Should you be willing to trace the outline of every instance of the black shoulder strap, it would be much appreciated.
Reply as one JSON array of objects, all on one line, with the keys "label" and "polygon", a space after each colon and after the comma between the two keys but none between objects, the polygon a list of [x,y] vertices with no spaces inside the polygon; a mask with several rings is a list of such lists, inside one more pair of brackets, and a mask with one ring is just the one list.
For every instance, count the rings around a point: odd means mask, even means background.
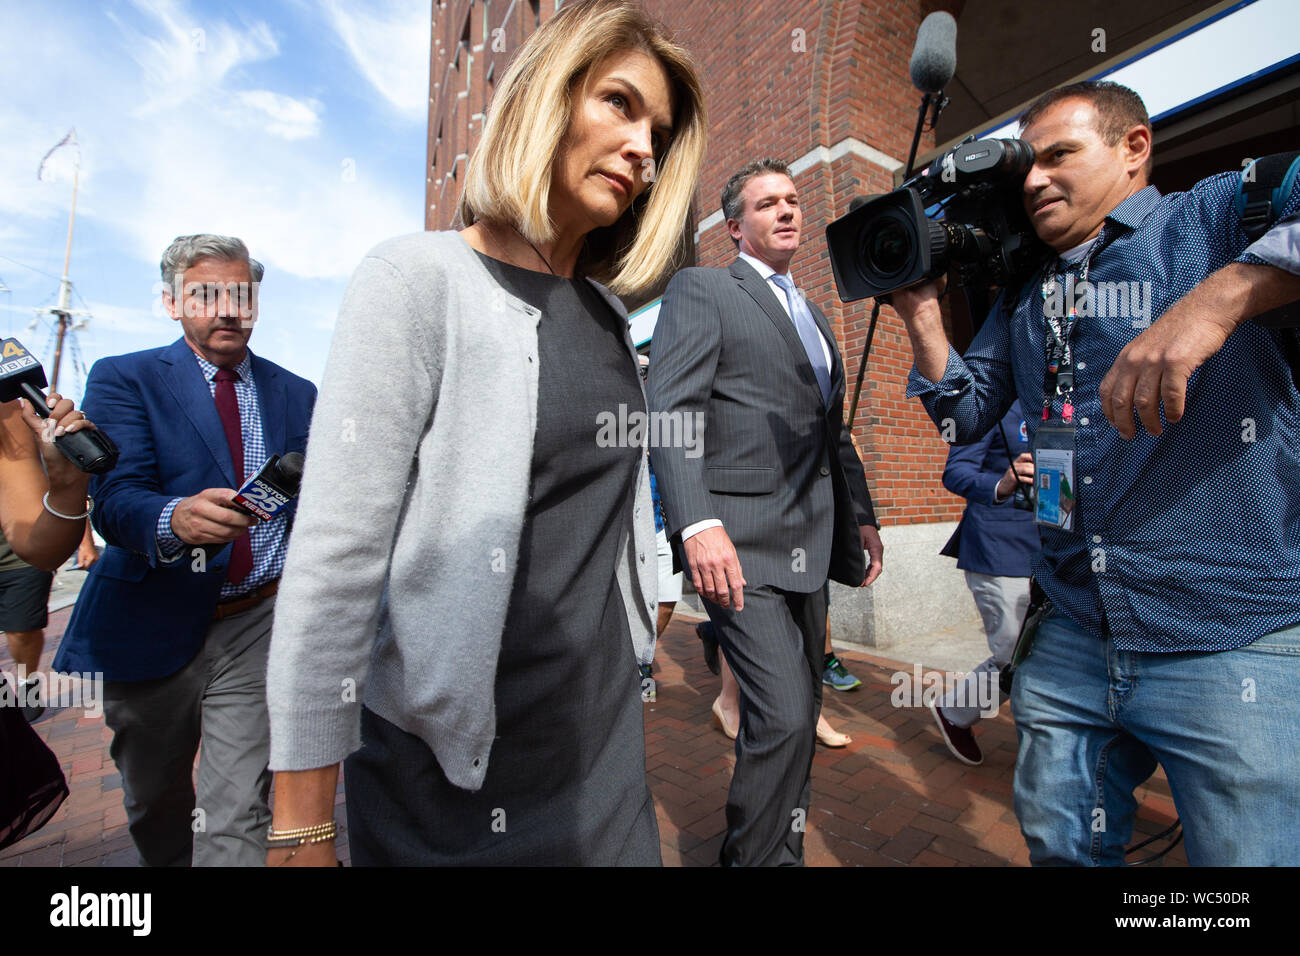
[{"label": "black shoulder strap", "polygon": [[1300,168],[1300,150],[1263,156],[1243,170],[1237,200],[1237,207],[1244,233],[1253,242],[1259,239],[1277,220]]},{"label": "black shoulder strap", "polygon": [[[1262,157],[1244,169],[1236,197],[1236,207],[1244,233],[1251,242],[1257,241],[1277,222],[1300,176],[1300,151],[1291,151]],[[1300,324],[1300,303],[1293,303],[1253,317],[1256,324],[1275,330],[1283,330],[1277,337],[1291,367],[1296,386],[1300,390],[1300,356],[1294,331]]]}]

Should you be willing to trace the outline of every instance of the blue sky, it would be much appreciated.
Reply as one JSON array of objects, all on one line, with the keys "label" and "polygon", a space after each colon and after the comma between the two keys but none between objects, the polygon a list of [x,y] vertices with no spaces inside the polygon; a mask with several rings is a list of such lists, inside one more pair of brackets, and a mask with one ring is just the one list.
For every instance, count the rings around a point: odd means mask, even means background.
[{"label": "blue sky", "polygon": [[[202,232],[238,235],[266,267],[253,351],[317,382],[321,377],[337,309],[348,277],[366,250],[386,237],[422,229],[431,4],[426,0],[282,0],[276,3],[145,0],[47,3],[5,0],[0,40],[0,277],[0,330],[21,340],[50,366],[52,322],[46,316],[36,331],[27,331],[35,307],[56,303],[71,195],[71,150],[56,152],[44,182],[36,178],[41,157],[74,126],[81,146],[81,173],[71,266],[76,308],[88,308],[94,317],[77,338],[87,368],[100,357],[168,344],[181,332],[156,304],[160,254],[175,235]],[[65,365],[61,389],[79,399],[83,382]]]}]

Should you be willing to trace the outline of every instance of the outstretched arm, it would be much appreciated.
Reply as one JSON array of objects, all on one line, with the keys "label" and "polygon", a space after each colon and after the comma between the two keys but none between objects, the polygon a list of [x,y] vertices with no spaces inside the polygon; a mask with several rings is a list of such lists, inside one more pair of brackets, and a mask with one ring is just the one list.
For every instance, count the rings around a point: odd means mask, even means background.
[{"label": "outstretched arm", "polygon": [[1124,348],[1101,383],[1099,394],[1102,411],[1126,440],[1136,436],[1135,413],[1150,434],[1161,435],[1160,408],[1162,402],[1167,422],[1180,421],[1185,411],[1187,382],[1192,373],[1221,349],[1229,336],[1243,321],[1300,299],[1300,276],[1269,265],[1233,262],[1206,278]]}]

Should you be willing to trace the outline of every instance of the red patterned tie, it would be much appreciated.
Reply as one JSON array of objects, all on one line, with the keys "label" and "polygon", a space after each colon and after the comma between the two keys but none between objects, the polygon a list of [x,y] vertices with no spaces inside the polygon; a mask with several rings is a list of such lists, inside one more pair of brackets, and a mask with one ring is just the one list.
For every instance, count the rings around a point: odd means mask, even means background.
[{"label": "red patterned tie", "polygon": [[[244,457],[240,413],[233,383],[239,379],[235,372],[227,369],[218,369],[215,378],[215,403],[222,422],[233,461],[237,484],[242,484],[244,477]],[[249,534],[246,532],[234,541],[227,577],[229,583],[238,584],[252,571],[253,564]]]}]

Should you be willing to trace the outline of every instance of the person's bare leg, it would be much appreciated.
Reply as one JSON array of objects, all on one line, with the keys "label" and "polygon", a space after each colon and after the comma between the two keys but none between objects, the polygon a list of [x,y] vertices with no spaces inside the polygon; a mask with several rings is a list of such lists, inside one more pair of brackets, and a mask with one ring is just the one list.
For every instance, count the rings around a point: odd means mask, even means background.
[{"label": "person's bare leg", "polygon": [[[851,742],[851,737],[834,730],[828,722],[823,714],[819,714],[817,730],[818,739],[825,743],[829,741],[837,741],[840,737],[844,738],[844,743]],[[829,616],[827,617],[824,654],[833,654]],[[834,744],[842,746],[844,744]]]},{"label": "person's bare leg", "polygon": [[728,664],[724,653],[720,646],[719,650],[722,685],[721,693],[717,699],[728,726],[737,727],[739,722],[739,686]]},{"label": "person's bare leg", "polygon": [[[725,654],[720,647],[720,666],[722,681],[722,689],[717,702],[727,726],[738,727],[739,719],[739,689],[738,684],[727,663]],[[822,714],[818,715],[817,738],[829,746],[843,746],[850,742],[852,738],[833,729]],[[827,632],[827,642],[829,645],[829,626]]]},{"label": "person's bare leg", "polygon": [[656,637],[661,638],[666,628],[670,621],[676,602],[660,602],[657,614]]},{"label": "person's bare leg", "polygon": [[6,632],[10,654],[14,660],[18,671],[25,675],[31,675],[39,670],[44,641],[43,629],[15,632]]},{"label": "person's bare leg", "polygon": [[[641,665],[642,693],[643,702],[655,702],[657,698],[657,692],[653,678],[651,665]],[[669,623],[676,601],[671,602],[660,602],[658,606],[656,626],[656,640],[660,639]]]}]

